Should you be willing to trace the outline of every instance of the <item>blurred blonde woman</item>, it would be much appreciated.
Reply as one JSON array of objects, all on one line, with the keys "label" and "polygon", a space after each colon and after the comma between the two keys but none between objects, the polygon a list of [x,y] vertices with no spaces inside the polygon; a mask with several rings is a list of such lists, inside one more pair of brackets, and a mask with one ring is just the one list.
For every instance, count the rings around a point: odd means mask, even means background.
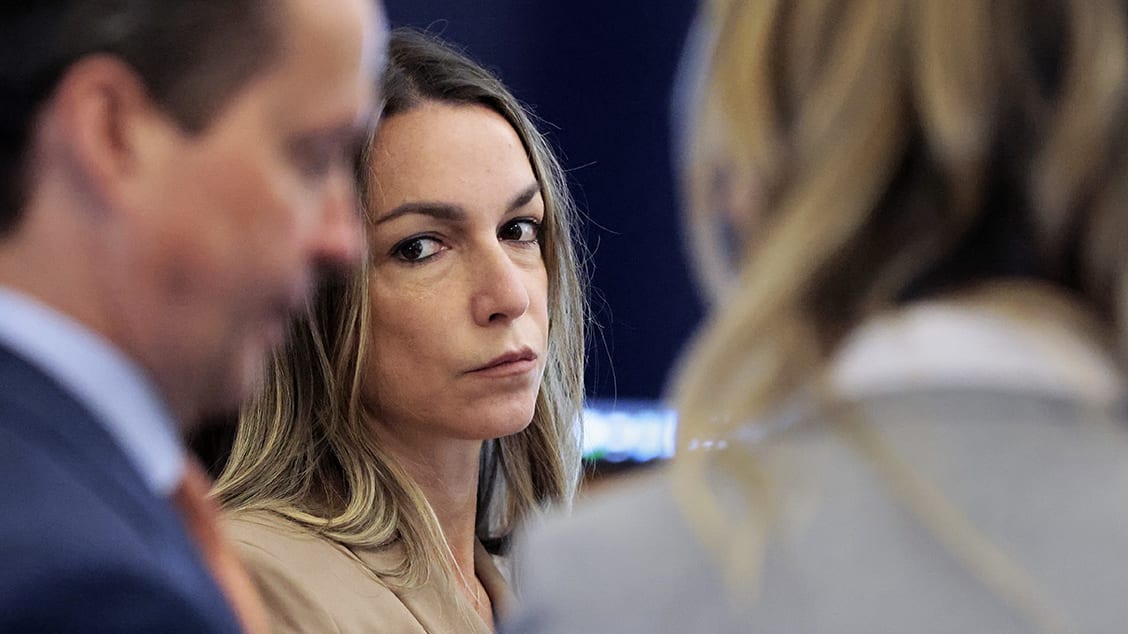
[{"label": "blurred blonde woman", "polygon": [[684,174],[693,253],[715,308],[674,377],[673,399],[680,411],[679,454],[668,472],[577,511],[573,519],[534,531],[518,579],[526,600],[514,632],[1114,631],[1122,629],[1128,553],[1128,468],[1124,368],[1128,321],[1128,10],[1124,2],[988,0],[714,1],[702,7],[687,84],[696,87]]},{"label": "blurred blonde woman", "polygon": [[527,515],[550,504],[568,504],[579,476],[579,426],[582,392],[584,295],[573,238],[574,209],[558,162],[520,104],[490,73],[430,35],[398,30],[391,36],[381,124],[361,159],[358,175],[369,248],[363,269],[343,283],[325,288],[285,349],[272,360],[263,396],[242,414],[233,452],[214,492],[227,509],[226,527],[264,596],[279,632],[489,632],[510,595],[503,562],[513,530]]}]

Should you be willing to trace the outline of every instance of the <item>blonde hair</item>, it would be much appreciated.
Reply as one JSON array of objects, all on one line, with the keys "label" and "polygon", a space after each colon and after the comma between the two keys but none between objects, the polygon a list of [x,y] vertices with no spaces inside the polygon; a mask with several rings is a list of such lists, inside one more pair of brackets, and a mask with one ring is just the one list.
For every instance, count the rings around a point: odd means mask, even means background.
[{"label": "blonde hair", "polygon": [[[374,571],[391,582],[410,586],[428,582],[428,571],[435,565],[453,575],[447,544],[434,512],[417,484],[374,439],[366,420],[361,394],[365,358],[369,351],[369,264],[360,270],[320,291],[307,318],[293,326],[289,343],[270,360],[264,393],[243,410],[231,455],[213,493],[230,510],[268,509],[331,539],[354,547],[379,548],[398,541],[404,545],[403,564],[394,570]],[[585,292],[575,238],[576,211],[566,185],[565,176],[546,139],[538,133],[526,111],[493,75],[430,35],[400,29],[391,34],[388,68],[383,81],[383,118],[397,115],[427,101],[484,105],[507,119],[522,140],[545,201],[542,250],[548,276],[549,334],[547,364],[530,426],[517,434],[484,442],[480,460],[476,535],[494,554],[505,553],[516,525],[531,512],[550,504],[569,504],[580,474],[580,428],[583,391]],[[359,162],[357,173],[362,209],[371,185],[370,142]]]},{"label": "blonde hair", "polygon": [[[706,83],[696,107],[695,130],[684,175],[688,204],[687,220],[699,275],[718,307],[693,343],[676,376],[673,393],[680,415],[676,486],[704,540],[743,557],[744,572],[756,571],[770,527],[772,499],[781,493],[767,479],[751,450],[730,442],[725,452],[683,451],[707,439],[731,439],[740,430],[770,418],[803,388],[817,387],[827,361],[848,332],[876,312],[995,279],[1020,278],[1048,283],[1077,299],[1126,347],[1128,184],[1128,13],[1123,2],[1096,0],[950,2],[946,0],[712,0],[704,8]],[[738,482],[751,510],[735,518],[705,482],[717,472]],[[736,252],[724,250],[722,235],[735,235]]]}]

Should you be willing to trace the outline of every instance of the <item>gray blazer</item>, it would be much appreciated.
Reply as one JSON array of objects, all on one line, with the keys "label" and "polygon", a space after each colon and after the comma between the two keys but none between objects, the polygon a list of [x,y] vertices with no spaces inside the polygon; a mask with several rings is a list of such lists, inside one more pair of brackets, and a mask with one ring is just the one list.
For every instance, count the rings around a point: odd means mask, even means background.
[{"label": "gray blazer", "polygon": [[[1034,332],[1027,342],[1013,326],[1003,323],[995,336],[928,337],[929,327],[909,338],[892,337],[907,355],[866,356],[840,383],[857,392],[861,419],[880,435],[915,476],[940,493],[920,510],[907,506],[898,480],[825,420],[799,419],[756,441],[765,465],[783,496],[777,525],[767,545],[757,589],[724,583],[725,547],[705,548],[672,491],[670,475],[662,471],[577,507],[573,517],[549,521],[533,530],[517,554],[518,613],[505,630],[510,633],[873,632],[1017,632],[1047,630],[1120,632],[1128,630],[1128,425],[1123,408],[1107,402],[1097,409],[1089,394],[1073,399],[1070,392],[1112,393],[1122,381],[1094,348],[1088,356],[1064,339],[1041,355],[1053,338]],[[967,556],[922,515],[948,503],[994,551]],[[955,364],[947,351],[939,351],[930,369],[908,367],[929,354],[904,343],[910,339],[932,347],[979,341],[1006,341],[1008,350],[972,350]],[[1008,595],[982,571],[1007,568],[1025,584],[1017,595]],[[874,367],[890,370],[878,382]],[[997,554],[1008,564],[988,566]],[[984,325],[971,319],[978,335]]]}]

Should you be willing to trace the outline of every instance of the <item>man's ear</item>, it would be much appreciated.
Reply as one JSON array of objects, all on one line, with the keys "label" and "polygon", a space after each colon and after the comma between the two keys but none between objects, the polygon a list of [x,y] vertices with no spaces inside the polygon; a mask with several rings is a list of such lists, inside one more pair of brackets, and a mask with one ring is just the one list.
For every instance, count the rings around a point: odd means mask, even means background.
[{"label": "man's ear", "polygon": [[49,107],[53,134],[50,143],[62,152],[89,194],[99,197],[101,202],[114,208],[129,207],[136,197],[144,194],[147,172],[168,158],[171,136],[178,133],[176,126],[153,100],[144,84],[133,69],[117,58],[107,55],[92,55],[72,64],[58,84]]}]

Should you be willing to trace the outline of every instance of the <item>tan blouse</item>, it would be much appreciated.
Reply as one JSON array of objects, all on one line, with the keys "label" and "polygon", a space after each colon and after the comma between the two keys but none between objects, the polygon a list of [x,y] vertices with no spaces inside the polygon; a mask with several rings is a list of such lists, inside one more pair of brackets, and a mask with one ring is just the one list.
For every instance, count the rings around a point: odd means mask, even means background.
[{"label": "tan blouse", "polygon": [[[396,546],[378,550],[349,547],[321,536],[277,514],[264,511],[249,511],[225,514],[223,526],[252,577],[267,606],[275,633],[357,633],[382,632],[431,634],[472,632],[490,634],[490,629],[469,607],[460,593],[447,591],[437,584],[406,590],[389,587],[369,570],[390,570],[401,557],[402,549]],[[475,571],[490,599],[496,616],[507,614],[513,600],[509,585],[491,556],[481,543],[476,543]]]}]

